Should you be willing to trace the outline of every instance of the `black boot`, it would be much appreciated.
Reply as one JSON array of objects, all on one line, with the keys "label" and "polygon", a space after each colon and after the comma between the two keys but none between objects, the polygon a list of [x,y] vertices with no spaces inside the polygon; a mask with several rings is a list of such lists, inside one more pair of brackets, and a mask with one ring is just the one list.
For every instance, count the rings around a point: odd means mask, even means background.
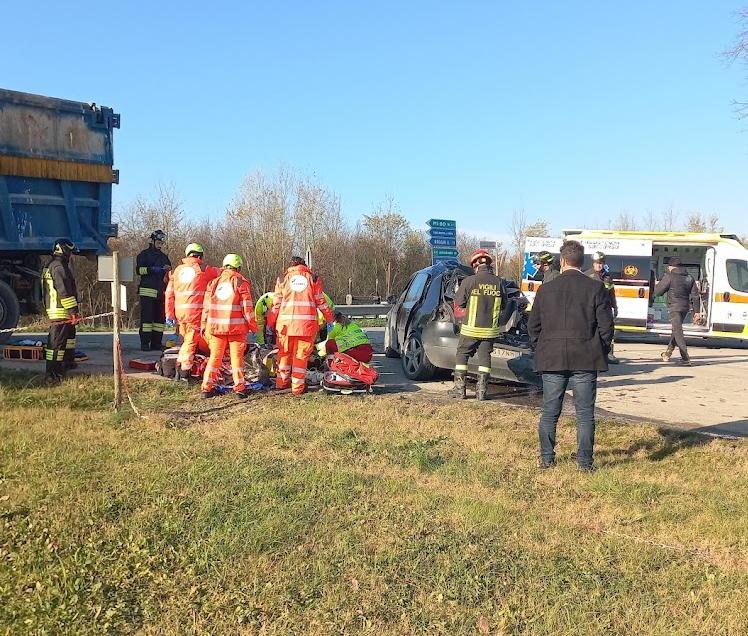
[{"label": "black boot", "polygon": [[163,351],[162,340],[162,333],[158,332],[152,332],[150,343],[150,350],[155,351]]},{"label": "black boot", "polygon": [[182,370],[181,366],[177,366],[175,376],[175,380],[177,381],[186,383],[189,382],[190,374],[190,370]]},{"label": "black boot", "polygon": [[455,399],[466,399],[466,384],[465,386],[466,375],[466,371],[454,371],[454,387],[448,392],[448,396]]},{"label": "black boot", "polygon": [[482,401],[486,399],[488,380],[489,374],[485,373],[479,373],[477,377],[476,394],[476,398],[478,401]]},{"label": "black boot", "polygon": [[148,331],[147,333],[141,332],[140,335],[141,347],[141,351],[151,351],[151,335]]}]

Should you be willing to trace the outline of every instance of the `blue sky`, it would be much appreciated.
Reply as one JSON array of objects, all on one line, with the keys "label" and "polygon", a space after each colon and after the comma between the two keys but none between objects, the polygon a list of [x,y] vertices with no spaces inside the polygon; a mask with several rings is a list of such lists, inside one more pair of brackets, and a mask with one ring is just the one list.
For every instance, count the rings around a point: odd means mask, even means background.
[{"label": "blue sky", "polygon": [[490,235],[503,235],[513,209],[524,208],[530,218],[550,219],[553,228],[605,226],[622,211],[637,216],[672,206],[682,214],[695,210],[718,213],[728,230],[748,234],[748,122],[735,119],[730,101],[748,97],[744,68],[726,68],[719,56],[738,32],[734,12],[748,1],[607,2],[214,2],[135,2],[82,6],[38,0],[33,3],[8,3],[3,9],[4,62],[0,67],[1,87],[109,105],[122,114],[122,129],[116,133],[115,164],[121,175],[115,206],[152,192],[158,182],[174,183],[188,213],[198,217],[220,214],[245,174],[259,168],[271,172],[282,163],[313,175],[341,195],[345,215],[353,220],[391,193],[415,226],[432,217],[457,218],[460,227]]}]

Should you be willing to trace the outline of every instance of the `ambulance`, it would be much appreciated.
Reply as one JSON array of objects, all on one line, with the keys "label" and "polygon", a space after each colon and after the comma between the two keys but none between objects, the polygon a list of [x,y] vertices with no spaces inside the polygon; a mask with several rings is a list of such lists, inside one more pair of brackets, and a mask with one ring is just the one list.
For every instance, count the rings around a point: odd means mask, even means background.
[{"label": "ambulance", "polygon": [[526,241],[522,290],[531,303],[542,281],[542,275],[532,260],[536,253],[546,250],[558,257],[563,240],[575,239],[585,247],[585,260],[582,271],[592,268],[591,257],[597,250],[606,254],[606,268],[614,284],[618,308],[616,327],[617,331],[670,335],[670,326],[665,297],[655,297],[653,293],[657,281],[661,280],[671,259],[677,256],[696,282],[698,290],[700,319],[697,324],[690,313],[684,323],[684,332],[687,337],[721,338],[748,340],[748,250],[735,235],[710,233],[670,232],[647,232],[573,229],[563,231],[564,238],[528,237]]}]

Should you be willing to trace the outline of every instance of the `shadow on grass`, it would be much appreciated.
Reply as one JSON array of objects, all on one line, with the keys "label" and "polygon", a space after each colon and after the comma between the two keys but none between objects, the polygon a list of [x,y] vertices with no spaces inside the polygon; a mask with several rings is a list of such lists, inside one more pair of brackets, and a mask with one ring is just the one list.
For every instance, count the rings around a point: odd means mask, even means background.
[{"label": "shadow on grass", "polygon": [[661,439],[654,440],[646,439],[636,441],[627,448],[618,448],[598,451],[594,454],[599,458],[610,457],[610,461],[606,461],[605,465],[612,466],[636,461],[635,456],[642,452],[646,453],[646,459],[650,461],[661,461],[680,451],[707,445],[716,438],[691,432],[687,432],[664,428],[658,428],[657,432]]}]

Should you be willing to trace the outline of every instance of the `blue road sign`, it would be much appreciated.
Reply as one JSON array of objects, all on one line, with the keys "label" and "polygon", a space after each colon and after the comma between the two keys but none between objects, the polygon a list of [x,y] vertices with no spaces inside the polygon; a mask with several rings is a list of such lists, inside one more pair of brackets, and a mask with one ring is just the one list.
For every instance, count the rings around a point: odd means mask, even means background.
[{"label": "blue road sign", "polygon": [[456,238],[456,229],[429,228],[428,232],[431,237],[448,238]]},{"label": "blue road sign", "polygon": [[431,237],[429,242],[432,247],[450,247],[454,248],[457,244],[455,238],[447,238]]},{"label": "blue road sign", "polygon": [[458,258],[458,252],[456,249],[448,248],[432,248],[432,256],[435,257]]},{"label": "blue road sign", "polygon": [[450,261],[458,261],[457,257],[445,256],[432,256],[432,265],[435,265],[436,263]]},{"label": "blue road sign", "polygon": [[430,219],[427,223],[431,228],[456,229],[456,221],[452,220],[442,219]]}]

